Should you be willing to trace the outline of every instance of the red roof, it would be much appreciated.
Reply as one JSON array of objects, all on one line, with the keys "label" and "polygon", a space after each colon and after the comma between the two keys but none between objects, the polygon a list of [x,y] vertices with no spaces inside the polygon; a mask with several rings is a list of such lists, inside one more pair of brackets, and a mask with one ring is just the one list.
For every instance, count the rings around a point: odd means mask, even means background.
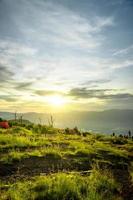
[{"label": "red roof", "polygon": [[3,128],[9,128],[9,125],[7,121],[2,121],[4,122],[0,122],[0,127]]}]

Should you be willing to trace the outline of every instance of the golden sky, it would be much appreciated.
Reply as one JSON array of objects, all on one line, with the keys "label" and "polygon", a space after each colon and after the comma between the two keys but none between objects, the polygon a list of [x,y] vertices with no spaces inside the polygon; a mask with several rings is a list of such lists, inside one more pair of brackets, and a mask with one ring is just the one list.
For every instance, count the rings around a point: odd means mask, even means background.
[{"label": "golden sky", "polygon": [[122,109],[132,109],[133,105],[133,82],[132,78],[133,70],[133,20],[133,5],[131,1],[121,0],[102,1],[90,0],[70,0],[72,1],[64,0],[19,0],[5,0],[0,2],[0,25],[1,29],[0,34],[0,110],[3,111],[33,112],[66,112],[76,110],[84,111],[89,110]]}]

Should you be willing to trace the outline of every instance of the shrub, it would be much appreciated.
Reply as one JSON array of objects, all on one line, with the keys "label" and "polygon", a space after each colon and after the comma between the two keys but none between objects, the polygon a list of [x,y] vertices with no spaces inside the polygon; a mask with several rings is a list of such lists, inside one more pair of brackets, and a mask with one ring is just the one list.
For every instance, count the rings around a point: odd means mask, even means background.
[{"label": "shrub", "polygon": [[77,174],[72,174],[58,173],[55,175],[44,176],[40,176],[35,178],[31,181],[19,182],[15,184],[12,185],[8,192],[9,196],[8,200],[9,199],[16,200],[49,200],[106,200],[110,200],[115,199],[116,191],[118,191],[118,186],[109,172],[106,171],[102,172],[98,170],[94,169],[89,177],[83,177]]},{"label": "shrub", "polygon": [[94,168],[89,178],[89,196],[91,200],[97,200],[95,199],[99,200],[103,200],[105,199],[112,200],[119,188],[117,183],[115,181],[110,172],[105,170],[106,171],[101,170],[97,170]]}]

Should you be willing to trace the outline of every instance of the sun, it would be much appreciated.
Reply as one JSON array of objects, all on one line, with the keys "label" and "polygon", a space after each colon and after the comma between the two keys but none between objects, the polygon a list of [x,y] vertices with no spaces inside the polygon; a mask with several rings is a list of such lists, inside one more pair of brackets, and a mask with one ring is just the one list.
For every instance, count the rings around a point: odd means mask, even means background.
[{"label": "sun", "polygon": [[53,96],[49,96],[47,99],[48,103],[52,105],[53,106],[61,107],[62,106],[66,103],[65,98],[63,96],[55,95],[51,95]]}]

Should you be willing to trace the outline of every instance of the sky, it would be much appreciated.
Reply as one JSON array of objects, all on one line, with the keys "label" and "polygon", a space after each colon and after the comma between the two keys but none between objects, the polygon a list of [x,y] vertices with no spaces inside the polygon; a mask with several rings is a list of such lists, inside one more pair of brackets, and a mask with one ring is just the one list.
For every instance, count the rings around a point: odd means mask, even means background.
[{"label": "sky", "polygon": [[0,111],[7,111],[30,112],[57,112],[80,111],[116,109],[133,109],[133,19],[133,0],[69,0],[0,0]]}]

